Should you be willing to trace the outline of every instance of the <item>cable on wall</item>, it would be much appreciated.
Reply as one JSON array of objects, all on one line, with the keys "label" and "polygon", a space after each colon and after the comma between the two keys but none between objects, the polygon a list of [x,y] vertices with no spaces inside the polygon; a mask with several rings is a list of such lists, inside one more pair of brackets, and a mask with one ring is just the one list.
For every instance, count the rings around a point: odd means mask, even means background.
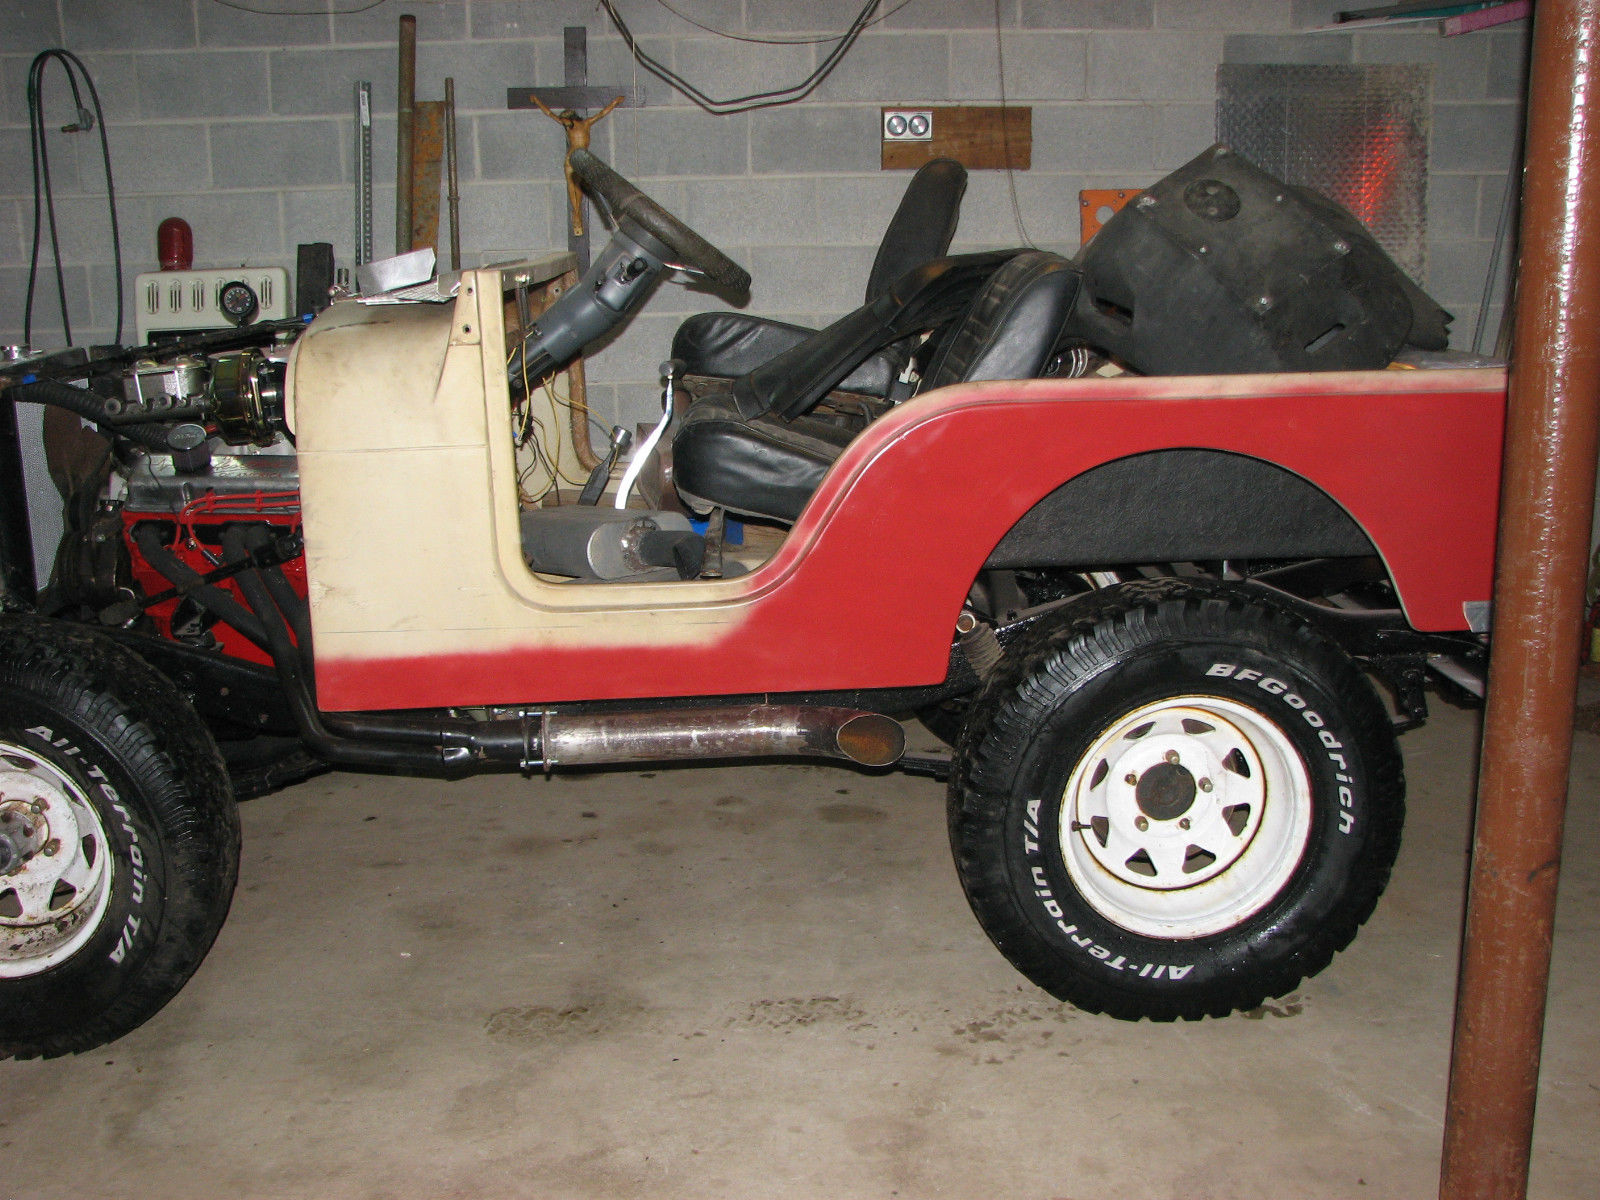
[{"label": "cable on wall", "polygon": [[[98,125],[105,178],[114,260],[114,284],[117,298],[115,342],[121,343],[124,314],[120,238],[110,154],[102,106],[90,73],[76,54],[64,49],[47,49],[36,56],[30,66],[27,89],[34,190],[34,225],[24,315],[24,342],[31,344],[33,302],[39,263],[41,216],[48,221],[62,324],[67,345],[73,342],[62,266],[45,127],[42,92],[45,71],[52,60],[60,63],[71,89],[76,120],[62,128],[62,133],[87,132]],[[93,105],[92,113],[82,102],[85,89]]]},{"label": "cable on wall", "polygon": [[[831,74],[871,21],[870,17],[880,0],[868,0],[816,69],[797,83],[781,88],[720,100],[709,96],[689,81],[643,50],[630,29],[617,12],[612,0],[598,0],[636,61],[647,70],[686,96],[704,111],[717,115],[729,115],[793,103],[806,97]],[[884,14],[889,16],[911,0],[903,0],[902,4]]]},{"label": "cable on wall", "polygon": [[994,17],[1002,140],[1004,148],[1009,197],[1017,230],[1023,244],[1031,248],[1036,248],[1024,225],[1016,184],[1010,144],[1010,132],[1009,111],[1006,87],[1002,27],[1001,0],[994,0]]}]

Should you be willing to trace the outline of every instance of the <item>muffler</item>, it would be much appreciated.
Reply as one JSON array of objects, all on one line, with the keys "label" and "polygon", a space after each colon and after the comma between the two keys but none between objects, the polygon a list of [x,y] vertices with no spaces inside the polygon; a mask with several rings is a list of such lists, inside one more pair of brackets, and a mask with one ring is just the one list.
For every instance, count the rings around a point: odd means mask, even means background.
[{"label": "muffler", "polygon": [[898,721],[878,713],[838,707],[757,704],[714,708],[689,708],[604,714],[530,713],[527,717],[534,735],[525,742],[537,757],[523,765],[548,770],[564,766],[796,756],[841,759],[872,767],[890,766],[902,756],[905,746],[905,731]]}]

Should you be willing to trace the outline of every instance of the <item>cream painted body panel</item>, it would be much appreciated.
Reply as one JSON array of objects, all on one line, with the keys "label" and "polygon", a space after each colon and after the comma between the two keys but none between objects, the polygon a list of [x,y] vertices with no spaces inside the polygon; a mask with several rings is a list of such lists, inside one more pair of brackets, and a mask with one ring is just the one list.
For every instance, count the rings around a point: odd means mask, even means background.
[{"label": "cream painted body panel", "polygon": [[289,379],[299,461],[312,618],[318,659],[382,658],[548,645],[599,646],[698,642],[717,637],[739,621],[747,586],[737,581],[634,585],[576,585],[544,582],[526,568],[521,551],[499,270],[465,272],[454,303],[371,306],[342,302],[318,318],[296,346]]}]

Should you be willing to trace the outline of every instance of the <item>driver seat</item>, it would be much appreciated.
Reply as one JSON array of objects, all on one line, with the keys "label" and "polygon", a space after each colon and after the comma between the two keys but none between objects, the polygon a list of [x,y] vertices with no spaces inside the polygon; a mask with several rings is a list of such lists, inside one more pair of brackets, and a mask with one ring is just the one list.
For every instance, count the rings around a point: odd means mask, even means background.
[{"label": "driver seat", "polygon": [[[951,159],[934,159],[916,170],[884,234],[867,283],[865,301],[868,305],[889,291],[892,285],[908,272],[945,254],[953,237],[967,183],[967,169]],[[684,374],[722,378],[738,378],[815,334],[813,329],[738,312],[720,311],[696,314],[683,322],[673,339],[671,357],[684,363]],[[839,384],[844,390],[885,397],[904,364],[900,356],[886,351],[870,357]]]},{"label": "driver seat", "polygon": [[[731,513],[792,524],[855,432],[834,422],[803,415],[787,418],[776,410],[749,417],[741,414],[741,378],[730,392],[710,395],[691,406],[673,439],[673,479],[685,505],[701,513],[719,507]],[[1038,377],[1050,364],[1078,295],[1081,280],[1074,264],[1059,255],[1042,251],[1024,251],[1006,259],[977,291],[963,314],[950,326],[930,361],[920,391],[960,382]],[[825,330],[810,340],[818,343],[830,335]]]}]

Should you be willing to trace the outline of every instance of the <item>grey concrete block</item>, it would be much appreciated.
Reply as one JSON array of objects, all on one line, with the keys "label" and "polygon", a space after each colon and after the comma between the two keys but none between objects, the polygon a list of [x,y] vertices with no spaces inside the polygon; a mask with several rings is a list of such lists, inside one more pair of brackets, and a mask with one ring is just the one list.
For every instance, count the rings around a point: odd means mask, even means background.
[{"label": "grey concrete block", "polygon": [[372,83],[373,110],[393,113],[395,101],[395,54],[376,47],[276,51],[267,56],[270,75],[270,112],[277,115],[329,115],[354,118],[356,82],[362,80]]},{"label": "grey concrete block", "polygon": [[859,0],[808,0],[804,3],[796,3],[792,0],[746,0],[746,20],[748,32],[759,34],[772,33],[808,33],[837,35],[845,30],[863,7]]},{"label": "grey concrete block", "polygon": [[[866,175],[842,176],[817,180],[815,186],[815,238],[835,244],[859,244],[877,247],[913,176],[910,170],[895,170]],[[807,202],[805,195],[797,190],[793,210]],[[788,241],[806,240],[808,236],[801,227]],[[796,189],[806,181],[790,179],[787,185]]]},{"label": "grey concrete block", "polygon": [[878,108],[863,106],[820,106],[802,105],[762,110],[749,114],[751,172],[756,174],[865,172],[879,169],[881,161],[881,133]]},{"label": "grey concrete block", "polygon": [[254,116],[268,110],[267,56],[259,50],[140,55],[136,61],[141,115],[158,118],[197,118]]},{"label": "grey concrete block", "polygon": [[[189,123],[150,125],[107,125],[107,133],[119,196],[146,193],[200,192],[212,186],[207,131],[204,125]],[[100,145],[79,144],[79,171],[86,180],[98,179],[100,168]]]},{"label": "grey concrete block", "polygon": [[[56,233],[62,262],[84,264],[113,260],[113,251],[108,206],[104,196],[57,197],[54,203]],[[148,237],[154,250],[153,229],[144,218],[144,210],[140,199],[119,199],[119,219],[121,236],[126,244]],[[40,263],[54,262],[48,218],[42,218],[40,237]],[[24,227],[30,248],[32,239],[32,203],[22,202],[27,205]]]},{"label": "grey concrete block", "polygon": [[462,0],[431,0],[421,4],[384,4],[357,12],[337,13],[338,8],[356,6],[334,3],[333,40],[338,43],[379,43],[389,46],[397,55],[398,33],[398,17],[405,12],[417,18],[417,36],[419,43],[460,39],[468,35],[467,4]]},{"label": "grey concrete block", "polygon": [[1434,172],[1427,181],[1427,227],[1430,237],[1436,239],[1466,239],[1479,237],[1479,212],[1481,176],[1473,174],[1463,175],[1448,175]]},{"label": "grey concrete block", "polygon": [[[355,267],[354,195],[349,187],[327,187],[322,188],[289,190],[282,193],[282,258],[293,274],[293,260],[299,244],[327,241],[333,245],[336,265],[340,267]],[[378,213],[375,203],[374,226],[374,257],[381,257],[392,251],[392,203],[388,212]],[[379,231],[389,231],[390,237],[381,236]]]},{"label": "grey concrete block", "polygon": [[1483,37],[1464,37],[1444,38],[1435,32],[1389,33],[1381,30],[1357,33],[1354,40],[1354,61],[1359,64],[1372,63],[1425,63],[1433,66],[1433,94],[1436,100],[1480,100],[1486,96],[1490,40]]},{"label": "grey concrete block", "polygon": [[1514,192],[1509,199],[1512,207],[1507,219],[1513,223],[1517,220],[1520,195],[1516,192],[1521,180],[1515,179],[1508,180],[1506,172],[1482,175],[1476,234],[1477,238],[1493,240],[1498,234],[1503,212],[1507,203],[1508,181]]},{"label": "grey concrete block", "polygon": [[1150,29],[1154,23],[1154,0],[1021,0],[1021,22],[1024,27],[1076,29]]},{"label": "grey concrete block", "polygon": [[[512,248],[566,248],[565,222],[566,210],[565,187],[548,180],[517,183],[468,183],[461,187],[461,241],[464,254],[469,250]],[[604,240],[604,232],[597,227],[590,230],[592,248],[598,249]],[[447,226],[441,221],[441,236]]]},{"label": "grey concrete block", "polygon": [[265,47],[324,44],[330,41],[331,34],[328,5],[321,0],[274,0],[273,4],[249,5],[245,7],[281,10],[284,15],[247,11],[242,7],[228,7],[205,0],[195,6],[199,46],[207,48],[238,46]]},{"label": "grey concrete block", "polygon": [[14,53],[29,52],[62,45],[62,26],[57,5],[39,0],[0,0],[0,28],[5,30],[6,49]]},{"label": "grey concrete block", "polygon": [[[1030,243],[1046,249],[1075,249],[1078,239],[1078,192],[1082,185],[1079,177],[1068,174],[1017,172],[1009,179],[1005,171],[976,172],[971,176],[952,253],[964,253],[986,248],[1019,246]],[[1011,180],[1016,184],[1016,208],[1012,205]],[[1018,225],[1017,211],[1021,213],[1021,229]]]},{"label": "grey concrete block", "polygon": [[565,137],[561,127],[537,112],[517,112],[472,117],[468,124],[475,130],[477,149],[477,177],[486,180],[525,180],[552,176],[559,172],[565,151]]},{"label": "grey concrete block", "polygon": [[[80,56],[88,70],[107,120],[129,120],[140,114],[149,115],[142,107],[137,78],[136,66],[145,56],[132,54],[86,54]],[[70,91],[64,87],[64,81],[52,71],[46,82],[47,94],[53,96],[59,92],[66,103],[70,105]]]},{"label": "grey concrete block", "polygon": [[1292,0],[1290,11],[1292,23],[1298,28],[1317,28],[1333,24],[1339,12],[1356,7],[1375,7],[1371,5],[1353,5],[1347,0]]},{"label": "grey concrete block", "polygon": [[[1425,288],[1438,302],[1449,309],[1468,304],[1476,305],[1480,301],[1488,272],[1493,248],[1491,242],[1478,240],[1462,241],[1429,239],[1428,248],[1428,268]],[[1502,254],[1502,263],[1497,275],[1503,278],[1507,268]]]},{"label": "grey concrete block", "polygon": [[[996,22],[995,5],[975,3],[970,0],[916,0],[916,2],[891,11],[875,28],[884,29],[958,30],[963,29],[987,29],[992,33]],[[1020,21],[1020,11],[1013,2],[1000,5],[999,21],[1002,28],[1016,28]]]},{"label": "grey concrete block", "polygon": [[1434,110],[1432,144],[1430,154],[1430,169],[1443,172],[1480,171],[1505,171],[1523,131],[1521,106],[1510,103],[1435,103]]},{"label": "grey concrete block", "polygon": [[1257,63],[1323,65],[1343,65],[1352,62],[1354,41],[1350,34],[1260,35],[1253,34],[1233,34],[1225,39],[1223,61],[1230,63]]},{"label": "grey concrete block", "polygon": [[25,229],[31,234],[32,223],[30,207],[28,219],[24,222],[21,202],[12,200],[0,201],[0,267],[20,265],[28,261],[28,244],[25,240]]},{"label": "grey concrete block", "polygon": [[[749,124],[746,116],[714,116],[695,110],[670,110],[645,108],[637,114],[638,125],[637,160],[632,169],[642,176],[699,178],[746,174],[749,166],[748,144]],[[631,137],[623,137],[623,143],[630,152],[634,150]]]},{"label": "grey concrete block", "polygon": [[211,130],[212,161],[215,188],[288,187],[340,183],[345,177],[344,164],[348,155],[340,123],[328,120],[285,120],[212,125]]},{"label": "grey concrete block", "polygon": [[[40,275],[35,281],[32,317],[31,344],[38,347],[66,345],[53,267],[46,267],[42,261]],[[8,344],[22,344],[29,272],[26,266],[0,268],[0,335],[0,340]],[[93,326],[92,307],[88,285],[88,267],[70,264],[63,269],[67,307],[76,340]]]},{"label": "grey concrete block", "polygon": [[[0,174],[0,197],[32,197],[31,154],[31,139],[27,128],[0,128],[0,161],[12,164],[12,168]],[[63,155],[62,167],[71,170],[71,178],[75,191],[77,159],[75,154]],[[58,183],[63,182],[60,177],[65,171],[56,171],[56,155],[52,155],[52,169]]]},{"label": "grey concrete block", "polygon": [[[152,239],[147,250],[154,253],[154,228],[166,217],[181,217],[189,223],[193,232],[196,268],[285,263],[285,251],[292,260],[293,245],[284,245],[278,190],[215,192],[149,197],[146,205],[149,216],[141,237]],[[346,208],[353,213],[353,200],[346,191]]]},{"label": "grey concrete block", "polygon": [[603,21],[591,0],[476,0],[469,8],[468,35],[475,39],[501,39],[562,38],[565,26],[589,26],[591,22]]},{"label": "grey concrete block", "polygon": [[842,246],[805,244],[786,247],[754,247],[746,264],[753,277],[750,311],[762,313],[816,313],[830,321],[860,305],[862,294],[876,252],[873,245]]},{"label": "grey concrete block", "polygon": [[1488,78],[1485,98],[1523,101],[1526,94],[1529,51],[1529,38],[1526,30],[1510,33],[1496,32],[1488,37],[1489,49]]},{"label": "grey concrete block", "polygon": [[[1081,99],[1085,95],[1087,75],[1087,34],[1050,34],[1038,30],[1003,35],[1005,94],[1008,101]],[[955,101],[995,102],[1000,96],[999,66],[994,34],[951,34],[949,97]]]},{"label": "grey concrete block", "polygon": [[1223,34],[1197,32],[1096,33],[1091,36],[1089,48],[1089,98],[1108,99],[1207,100],[1214,99],[1216,66],[1222,60]]},{"label": "grey concrete block", "polygon": [[[643,5],[627,4],[617,5],[618,12],[636,37],[694,37],[706,35],[707,31],[701,25],[720,32],[739,34],[744,30],[741,0],[696,0],[692,5],[674,4],[675,8],[686,16],[680,17],[664,5],[656,4]],[[606,15],[592,2],[587,4],[592,31],[613,34],[617,31]],[[584,24],[583,19],[569,20],[565,24]],[[474,10],[483,6],[475,3]],[[545,36],[550,31],[547,23]]]},{"label": "grey concrete block", "polygon": [[62,5],[64,43],[77,53],[106,50],[121,51],[160,49],[187,49],[196,46],[195,8],[187,3],[174,3],[170,0],[72,0]]},{"label": "grey concrete block", "polygon": [[949,95],[949,39],[943,34],[900,33],[864,34],[834,71],[819,86],[814,95],[821,102],[855,100],[888,103],[941,100]]},{"label": "grey concrete block", "polygon": [[[416,95],[420,99],[443,99],[445,77],[454,78],[457,112],[506,112],[507,88],[545,85],[561,81],[560,43],[513,41],[468,42],[462,41],[440,43],[418,47]],[[392,67],[381,95],[382,110],[392,112],[396,101]],[[533,115],[547,121],[535,110]],[[380,91],[375,85],[375,100]]]},{"label": "grey concrete block", "polygon": [[[673,87],[636,62],[625,43],[619,38],[590,37],[588,45],[588,79],[592,85],[627,94],[631,104],[639,100],[648,105],[683,105],[692,103]],[[643,52],[658,61],[671,65],[673,42],[641,37],[637,43]],[[555,55],[554,67],[548,75],[540,75],[539,84],[563,82],[562,44],[558,40],[549,44]],[[712,90],[704,86],[706,81],[690,80],[703,90]],[[543,71],[545,58],[541,53],[540,66]]]},{"label": "grey concrete block", "polygon": [[1152,167],[1154,160],[1154,109],[1147,104],[1083,103],[1034,108],[1033,165],[1035,170],[1075,173]]},{"label": "grey concrete block", "polygon": [[815,53],[810,45],[754,47],[719,39],[696,38],[679,40],[675,46],[675,70],[701,91],[716,100],[729,100],[766,92],[799,83],[811,74],[815,66]]},{"label": "grey concrete block", "polygon": [[1154,109],[1155,131],[1154,165],[1158,170],[1170,171],[1189,161],[1216,142],[1216,127],[1215,106],[1210,104],[1171,104],[1158,106]]},{"label": "grey concrete block", "polygon": [[1227,3],[1219,3],[1215,0],[1157,0],[1154,23],[1156,28],[1183,29],[1247,30],[1254,32],[1292,29],[1291,10],[1280,0],[1231,0]]},{"label": "grey concrete block", "polygon": [[688,181],[684,185],[687,201],[685,210],[680,214],[690,226],[716,245],[782,245],[828,238],[858,240],[858,229],[866,228],[875,241],[883,226],[870,233],[875,218],[870,208],[863,213],[859,189],[849,189],[854,203],[842,200],[839,179],[742,178],[735,180]]},{"label": "grey concrete block", "polygon": [[[102,343],[128,344],[136,340],[137,305],[139,301],[136,279],[139,274],[158,271],[158,263],[151,257],[129,259],[125,257],[120,281],[110,261],[93,265],[88,269],[88,287],[95,330],[94,339]],[[121,294],[123,319],[120,336],[116,332],[118,290]],[[80,343],[89,339],[79,336]]]},{"label": "grey concrete block", "polygon": [[616,338],[586,360],[586,374],[600,384],[627,388],[621,395],[626,403],[628,390],[636,393],[638,420],[661,415],[657,369],[669,355],[672,337],[680,321],[679,315],[656,313],[646,308]]}]

